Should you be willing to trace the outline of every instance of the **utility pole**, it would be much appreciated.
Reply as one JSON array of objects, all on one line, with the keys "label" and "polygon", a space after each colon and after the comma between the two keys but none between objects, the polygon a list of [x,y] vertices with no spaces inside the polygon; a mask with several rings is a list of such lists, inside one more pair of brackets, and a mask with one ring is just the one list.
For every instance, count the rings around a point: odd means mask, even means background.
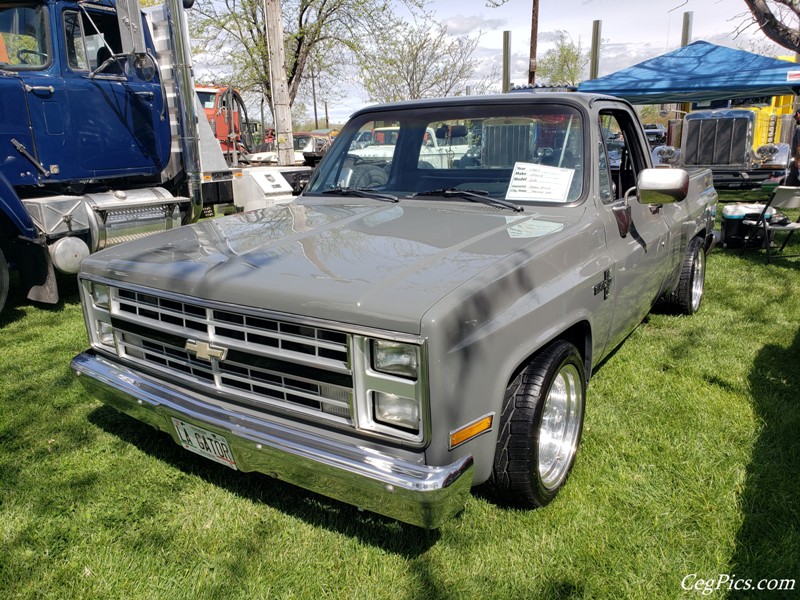
[{"label": "utility pole", "polygon": [[[689,11],[683,13],[683,23],[681,41],[681,47],[685,47],[691,43],[692,34],[693,12]],[[691,111],[691,103],[681,103],[681,109],[683,112],[687,112]]]},{"label": "utility pole", "polygon": [[281,8],[279,0],[265,0],[266,31],[269,43],[270,77],[273,100],[276,134],[277,156],[279,166],[290,166],[294,164],[294,149],[293,145],[291,113],[285,62],[284,37]]},{"label": "utility pole", "polygon": [[598,78],[599,70],[599,55],[601,40],[601,31],[602,21],[596,19],[593,23],[593,28],[590,64],[590,73],[589,78],[594,79]]},{"label": "utility pole", "polygon": [[528,85],[534,85],[536,68],[537,64],[536,59],[538,31],[538,0],[532,0],[532,22],[530,48],[530,58],[528,78]]},{"label": "utility pole", "polygon": [[511,39],[510,41],[511,31],[503,31],[503,67],[502,90],[503,94],[509,92],[510,88],[510,55]]},{"label": "utility pole", "polygon": [[317,106],[316,88],[315,81],[315,76],[313,63],[310,65],[312,92],[313,108],[315,125],[315,129],[319,129],[319,124]]},{"label": "utility pole", "polygon": [[684,47],[691,43],[692,34],[693,12],[689,11],[683,13],[683,22],[681,42],[681,47]]}]

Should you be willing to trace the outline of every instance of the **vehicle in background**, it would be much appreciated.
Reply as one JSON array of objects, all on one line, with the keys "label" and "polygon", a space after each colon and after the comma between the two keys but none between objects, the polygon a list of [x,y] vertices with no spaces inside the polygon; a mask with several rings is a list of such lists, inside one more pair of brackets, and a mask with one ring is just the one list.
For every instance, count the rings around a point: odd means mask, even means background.
[{"label": "vehicle in background", "polygon": [[215,138],[219,141],[220,147],[228,164],[232,166],[238,166],[244,156],[251,153],[254,148],[253,134],[256,132],[258,123],[249,121],[244,102],[238,90],[225,86],[195,85],[198,97]]},{"label": "vehicle in background", "polygon": [[[71,365],[86,389],[99,399],[164,432],[188,450],[237,470],[255,471],[414,525],[434,529],[463,508],[472,486],[490,484],[506,502],[530,508],[549,504],[566,483],[579,446],[591,374],[658,303],[687,316],[698,311],[704,294],[705,256],[712,245],[716,197],[709,170],[653,169],[646,137],[631,104],[607,96],[534,92],[421,100],[368,107],[355,113],[315,171],[306,189],[293,203],[212,220],[107,250],[84,259],[79,281],[91,349],[75,357]],[[470,148],[459,161],[428,161],[436,136],[429,133],[442,125],[470,125]],[[621,159],[614,166],[602,129],[622,132]],[[383,143],[362,149],[363,132],[384,133]],[[359,154],[373,149],[392,149],[379,157]]]},{"label": "vehicle in background", "polygon": [[[427,128],[423,138],[423,145],[420,152],[419,160],[422,167],[440,168],[446,166],[452,166],[458,160],[462,158],[470,146],[469,139],[466,133],[466,128],[462,125],[451,125],[443,124],[436,127],[432,125]],[[395,125],[381,125],[367,131],[361,131],[350,145],[350,154],[381,168],[391,162],[399,137],[400,127]],[[445,133],[455,127],[459,127],[459,133],[463,128],[463,134],[455,138],[447,137]],[[437,137],[437,129],[443,134]]]},{"label": "vehicle in background", "polygon": [[622,159],[625,153],[625,141],[617,137],[606,141],[607,155],[608,155],[609,165],[612,170],[620,168]]},{"label": "vehicle in background", "polygon": [[644,131],[648,142],[651,146],[655,146],[665,144],[667,140],[667,129],[664,125],[656,123],[643,124]]},{"label": "vehicle in background", "polygon": [[[300,165],[315,166],[327,150],[331,143],[330,137],[318,134],[307,133],[292,133],[294,153],[294,165]],[[252,153],[247,156],[247,160],[254,165],[278,165],[277,150],[265,150],[258,152]]]},{"label": "vehicle in background", "polygon": [[712,168],[715,187],[719,189],[752,189],[760,186],[765,182],[782,178],[787,173],[790,156],[790,146],[794,128],[794,96],[768,96],[764,97],[716,101],[693,105],[693,110],[684,116],[681,128],[680,151],[670,147],[655,147],[654,157],[658,164],[672,164],[686,168]]},{"label": "vehicle in background", "polygon": [[20,287],[30,300],[53,304],[59,300],[57,273],[77,274],[81,259],[98,250],[197,220],[205,209],[234,201],[234,179],[254,181],[242,187],[257,198],[274,198],[274,183],[253,179],[257,172],[233,171],[226,163],[195,94],[183,3],[191,6],[191,0],[173,0],[141,11],[137,0],[10,0],[0,4],[0,143],[5,153],[0,168],[0,311],[6,302],[10,281],[9,270],[17,270]]}]

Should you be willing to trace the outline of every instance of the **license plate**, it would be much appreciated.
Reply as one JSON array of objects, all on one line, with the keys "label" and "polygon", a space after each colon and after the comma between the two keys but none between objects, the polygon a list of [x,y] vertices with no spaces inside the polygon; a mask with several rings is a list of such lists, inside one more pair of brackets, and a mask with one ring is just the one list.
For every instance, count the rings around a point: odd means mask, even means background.
[{"label": "license plate", "polygon": [[173,417],[172,421],[183,448],[232,468],[237,469],[231,449],[226,439],[222,436],[202,428],[193,425]]}]

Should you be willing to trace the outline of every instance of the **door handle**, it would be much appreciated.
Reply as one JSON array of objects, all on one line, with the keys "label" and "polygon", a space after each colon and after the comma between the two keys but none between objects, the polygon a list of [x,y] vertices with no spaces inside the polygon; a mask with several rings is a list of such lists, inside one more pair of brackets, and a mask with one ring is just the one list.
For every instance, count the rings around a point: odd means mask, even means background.
[{"label": "door handle", "polygon": [[32,86],[25,83],[24,87],[27,92],[48,92],[52,95],[55,91],[55,88],[52,86]]},{"label": "door handle", "polygon": [[154,96],[153,92],[149,91],[140,91],[135,93],[136,96],[143,99],[147,101],[152,101],[154,97]]}]

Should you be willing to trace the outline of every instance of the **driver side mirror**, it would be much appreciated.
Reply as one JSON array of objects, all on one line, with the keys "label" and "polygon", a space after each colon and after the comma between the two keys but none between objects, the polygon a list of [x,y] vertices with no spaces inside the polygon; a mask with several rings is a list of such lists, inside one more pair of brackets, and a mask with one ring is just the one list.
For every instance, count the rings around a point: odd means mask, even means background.
[{"label": "driver side mirror", "polygon": [[637,183],[639,203],[647,205],[655,205],[668,204],[682,201],[687,197],[689,186],[689,176],[686,170],[674,168],[667,169],[661,168],[645,169],[640,172]]}]

